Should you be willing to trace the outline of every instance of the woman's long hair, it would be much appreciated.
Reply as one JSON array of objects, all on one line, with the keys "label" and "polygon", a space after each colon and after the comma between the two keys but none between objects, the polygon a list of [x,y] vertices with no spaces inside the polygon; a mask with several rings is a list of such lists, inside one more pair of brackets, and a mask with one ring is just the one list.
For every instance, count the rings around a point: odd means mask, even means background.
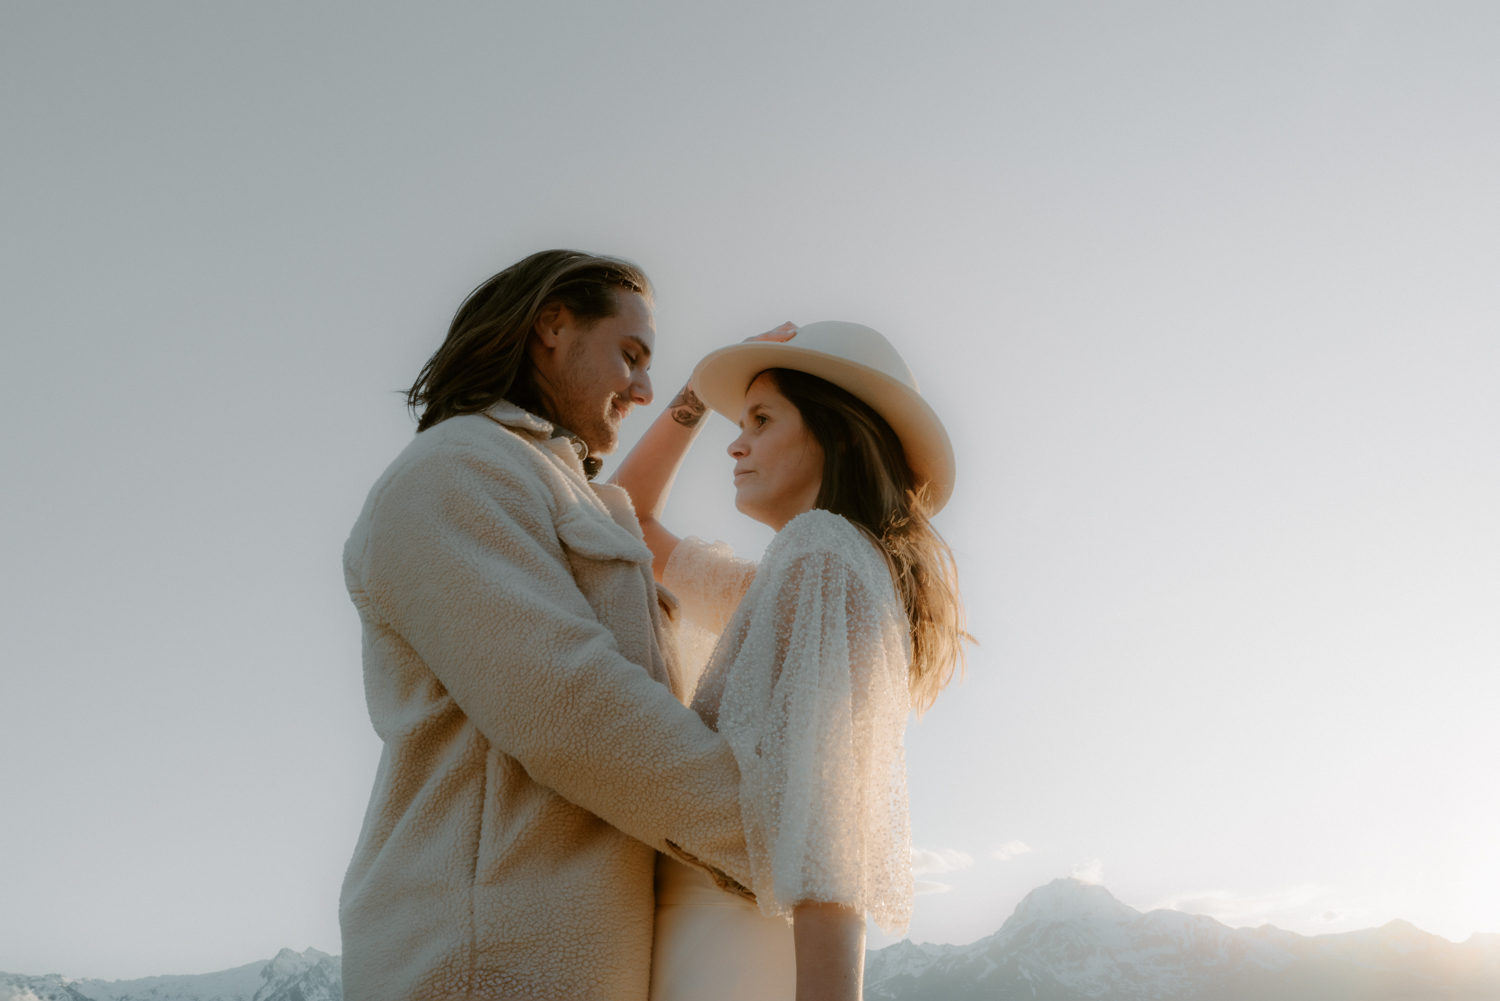
[{"label": "woman's long hair", "polygon": [[619,292],[639,294],[651,302],[651,286],[643,270],[627,261],[570,250],[540,251],[496,274],[471,292],[455,314],[444,342],[428,360],[406,395],[411,409],[422,408],[417,431],[421,432],[450,417],[483,412],[504,399],[551,421],[556,416],[542,413],[533,380],[528,344],[538,316],[550,303],[561,302],[581,323],[590,324],[617,314]]},{"label": "woman's long hair", "polygon": [[930,501],[926,485],[917,486],[899,438],[884,418],[851,393],[819,377],[789,369],[771,369],[766,371],[781,394],[796,407],[809,431],[822,448],[824,459],[821,487],[814,506],[847,518],[875,540],[885,555],[908,619],[912,650],[908,683],[912,701],[919,714],[929,708],[964,660],[964,642],[972,639],[965,629],[964,613],[952,550],[929,523]]}]

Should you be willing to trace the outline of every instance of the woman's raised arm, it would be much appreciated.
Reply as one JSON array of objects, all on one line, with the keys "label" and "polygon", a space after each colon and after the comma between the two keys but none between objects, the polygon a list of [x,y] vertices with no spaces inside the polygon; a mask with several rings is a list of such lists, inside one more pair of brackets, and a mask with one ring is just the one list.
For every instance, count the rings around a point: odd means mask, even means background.
[{"label": "woman's raised arm", "polygon": [[[661,581],[668,562],[680,539],[664,527],[659,520],[677,473],[707,414],[707,407],[696,396],[689,381],[627,455],[609,481],[625,489],[631,497],[647,543],[653,554],[653,571],[657,581]],[[772,330],[745,340],[788,341],[798,332],[795,324],[788,322]]]},{"label": "woman's raised arm", "polygon": [[627,455],[609,481],[625,489],[631,497],[648,546],[652,551],[654,576],[660,583],[670,557],[680,539],[662,526],[659,519],[680,466],[700,428],[708,409],[694,394],[690,382],[678,394]]}]

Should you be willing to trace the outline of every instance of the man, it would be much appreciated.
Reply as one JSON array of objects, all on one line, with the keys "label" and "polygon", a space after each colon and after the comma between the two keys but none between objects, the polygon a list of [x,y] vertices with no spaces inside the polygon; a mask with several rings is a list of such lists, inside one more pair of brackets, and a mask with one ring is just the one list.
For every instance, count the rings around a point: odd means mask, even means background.
[{"label": "man", "polygon": [[649,283],[637,268],[621,261],[568,251],[546,251],[506,269],[471,293],[408,396],[422,411],[417,435],[374,486],[345,548],[346,581],[363,623],[366,700],[385,746],[367,814],[341,897],[345,997],[352,1001],[447,998],[646,999],[651,961],[654,857],[659,850],[704,869],[727,889],[748,881],[736,766],[727,744],[684,705],[670,629],[675,600],[654,585],[651,556],[627,497],[620,488],[589,482],[631,408],[652,400],[649,366],[655,339]]}]

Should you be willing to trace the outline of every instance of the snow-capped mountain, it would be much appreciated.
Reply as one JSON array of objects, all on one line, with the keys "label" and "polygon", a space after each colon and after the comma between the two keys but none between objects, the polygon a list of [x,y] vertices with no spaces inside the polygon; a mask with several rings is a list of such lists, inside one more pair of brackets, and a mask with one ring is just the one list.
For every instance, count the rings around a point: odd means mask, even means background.
[{"label": "snow-capped mountain", "polygon": [[[1210,918],[1160,910],[1144,914],[1118,902],[1105,888],[1062,878],[1031,892],[996,934],[965,946],[917,944],[907,940],[867,954],[865,995],[867,1001],[1289,1001],[1500,1001],[1500,934],[1475,935],[1459,946],[1398,920],[1376,929],[1308,938],[1272,927],[1233,930]],[[274,959],[215,973],[112,981],[0,974],[0,1001],[342,1001],[340,960],[312,949],[299,953],[284,948]]]},{"label": "snow-capped mountain", "polygon": [[1257,929],[1231,929],[1210,918],[1162,910],[1142,913],[1120,903],[1103,887],[1061,878],[1031,892],[996,934],[966,946],[915,944],[906,940],[867,955],[865,994],[867,1001],[945,1001],[992,999],[1044,1001],[1372,1001],[1376,999],[1494,1001],[1500,998],[1500,935],[1475,935],[1459,946],[1398,920],[1377,929],[1308,938],[1268,926]]},{"label": "snow-capped mountain", "polygon": [[131,980],[77,980],[54,975],[32,977],[0,973],[0,1001],[342,1001],[340,959],[310,948],[301,953],[285,948],[273,959],[209,974],[160,976]]}]

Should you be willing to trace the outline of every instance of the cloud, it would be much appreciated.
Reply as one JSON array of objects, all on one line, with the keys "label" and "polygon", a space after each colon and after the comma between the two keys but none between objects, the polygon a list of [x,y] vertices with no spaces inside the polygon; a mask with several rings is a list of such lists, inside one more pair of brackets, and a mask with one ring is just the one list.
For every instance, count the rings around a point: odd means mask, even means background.
[{"label": "cloud", "polygon": [[1074,865],[1071,870],[1071,877],[1086,884],[1103,885],[1103,870],[1101,858],[1094,858],[1085,860]]},{"label": "cloud", "polygon": [[1010,840],[991,853],[991,857],[1004,862],[1014,857],[1032,852],[1031,848],[1020,840]]},{"label": "cloud", "polygon": [[1213,890],[1176,894],[1152,907],[1211,917],[1232,928],[1257,927],[1267,925],[1309,936],[1378,926],[1404,913],[1409,914],[1420,898],[1409,891],[1388,888],[1359,890],[1349,886],[1308,882],[1266,887],[1255,891]]},{"label": "cloud", "polygon": [[911,851],[912,861],[912,871],[914,875],[949,872],[969,867],[975,862],[971,855],[950,849],[935,851],[913,847]]},{"label": "cloud", "polygon": [[1212,891],[1183,894],[1158,904],[1160,908],[1208,916],[1232,927],[1253,927],[1268,923],[1304,927],[1316,916],[1326,923],[1355,916],[1355,911],[1336,912],[1327,908],[1330,888],[1314,884],[1298,884],[1259,894],[1244,894],[1227,891]]},{"label": "cloud", "polygon": [[[950,849],[937,851],[913,847],[911,853],[913,875],[950,872],[971,866],[975,860],[969,854]],[[949,892],[953,889],[952,885],[932,880],[917,879],[914,884],[915,895],[923,895]]]}]

